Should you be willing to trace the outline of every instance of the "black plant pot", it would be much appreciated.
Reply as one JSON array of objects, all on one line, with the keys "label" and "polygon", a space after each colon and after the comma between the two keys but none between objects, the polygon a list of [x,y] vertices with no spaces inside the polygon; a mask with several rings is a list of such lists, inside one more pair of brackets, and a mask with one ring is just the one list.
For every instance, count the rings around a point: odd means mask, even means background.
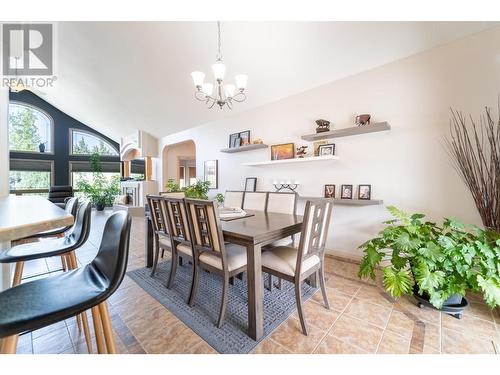
[{"label": "black plant pot", "polygon": [[105,207],[105,205],[103,204],[95,204],[95,207],[97,211],[103,211]]},{"label": "black plant pot", "polygon": [[442,308],[440,309],[435,308],[429,301],[429,297],[425,292],[422,296],[418,292],[418,286],[414,284],[413,289],[413,294],[417,301],[417,305],[419,308],[423,308],[426,306],[442,311],[448,314],[453,316],[458,319],[461,319],[463,311],[469,306],[468,302],[465,298],[460,295],[456,294],[449,297],[443,304]]}]

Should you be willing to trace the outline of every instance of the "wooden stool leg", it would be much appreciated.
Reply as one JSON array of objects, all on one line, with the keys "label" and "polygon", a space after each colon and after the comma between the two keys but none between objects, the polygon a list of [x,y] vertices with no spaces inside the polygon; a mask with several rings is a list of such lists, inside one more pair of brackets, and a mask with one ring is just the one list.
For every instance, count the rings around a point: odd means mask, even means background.
[{"label": "wooden stool leg", "polygon": [[103,340],[103,332],[100,314],[98,306],[94,306],[91,310],[92,311],[92,315],[97,346],[98,354],[105,354],[105,350]]},{"label": "wooden stool leg", "polygon": [[101,318],[107,350],[109,354],[116,354],[116,349],[112,330],[111,321],[109,315],[109,313],[106,302],[102,302],[99,306],[99,310]]},{"label": "wooden stool leg", "polygon": [[64,254],[60,256],[62,267],[63,271],[66,272],[68,268],[66,264],[66,259]]},{"label": "wooden stool leg", "polygon": [[2,354],[15,354],[16,352],[17,345],[18,339],[18,335],[13,335],[7,337],[2,340],[0,352]]},{"label": "wooden stool leg", "polygon": [[16,263],[15,268],[14,276],[12,286],[17,286],[17,285],[21,284],[23,270],[24,266],[24,262],[22,261]]},{"label": "wooden stool leg", "polygon": [[86,311],[84,311],[81,315],[83,323],[83,326],[86,344],[88,351],[89,355],[93,353],[92,343],[90,331],[89,324]]}]

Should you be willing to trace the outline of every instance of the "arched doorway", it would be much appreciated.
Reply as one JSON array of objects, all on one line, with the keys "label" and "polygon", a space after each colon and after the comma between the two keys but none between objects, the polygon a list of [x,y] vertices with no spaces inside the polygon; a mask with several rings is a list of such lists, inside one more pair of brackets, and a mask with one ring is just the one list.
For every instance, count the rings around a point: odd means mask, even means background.
[{"label": "arched doorway", "polygon": [[164,146],[162,153],[162,187],[160,192],[170,178],[179,183],[181,187],[186,186],[196,180],[196,147],[193,140],[188,140],[182,142]]}]

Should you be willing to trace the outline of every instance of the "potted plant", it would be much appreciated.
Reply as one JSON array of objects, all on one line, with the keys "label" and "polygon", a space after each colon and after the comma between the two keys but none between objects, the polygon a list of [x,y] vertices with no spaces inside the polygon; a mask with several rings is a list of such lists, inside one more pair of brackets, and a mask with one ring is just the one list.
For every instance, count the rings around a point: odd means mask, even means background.
[{"label": "potted plant", "polygon": [[358,274],[360,278],[370,277],[375,280],[377,267],[382,269],[384,287],[393,297],[397,298],[404,294],[413,295],[421,302],[426,302],[438,309],[455,314],[456,317],[461,318],[461,311],[468,305],[464,297],[467,291],[482,292],[487,304],[492,308],[500,304],[500,234],[494,231],[484,230],[477,227],[467,228],[458,221],[445,218],[441,227],[431,221],[424,221],[425,214],[410,215],[390,205],[388,209],[395,218],[384,223],[388,225],[380,232],[378,237],[371,239],[360,246],[364,253]]},{"label": "potted plant", "polygon": [[102,211],[107,206],[112,205],[116,197],[119,193],[119,177],[117,176],[109,180],[103,175],[100,161],[100,157],[98,153],[93,153],[90,158],[92,177],[91,182],[81,178],[77,183],[77,189],[83,193],[86,198],[88,198],[95,207],[97,211]]},{"label": "potted plant", "polygon": [[208,193],[210,186],[210,181],[203,181],[197,180],[196,183],[190,185],[186,187],[180,188],[180,185],[172,179],[169,179],[165,185],[166,192],[184,192],[187,198],[202,199],[208,200]]},{"label": "potted plant", "polygon": [[218,203],[220,207],[222,207],[224,203],[224,199],[225,199],[224,195],[220,193],[219,193],[217,194],[216,194],[215,198]]}]

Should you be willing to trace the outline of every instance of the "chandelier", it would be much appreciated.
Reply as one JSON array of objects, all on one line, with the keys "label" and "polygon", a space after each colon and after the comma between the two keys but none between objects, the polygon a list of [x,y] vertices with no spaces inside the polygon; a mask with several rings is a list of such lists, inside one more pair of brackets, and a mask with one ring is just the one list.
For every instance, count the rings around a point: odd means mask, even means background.
[{"label": "chandelier", "polygon": [[239,74],[235,76],[235,84],[223,84],[226,67],[223,62],[221,51],[221,27],[220,22],[217,22],[218,32],[218,50],[216,62],[211,66],[216,82],[214,91],[214,84],[206,82],[204,82],[205,77],[205,73],[199,71],[195,71],[191,73],[194,84],[196,88],[195,97],[197,100],[205,102],[210,110],[216,104],[222,109],[226,104],[229,109],[232,109],[233,102],[242,102],[247,99],[244,92],[248,79],[247,75]]}]

